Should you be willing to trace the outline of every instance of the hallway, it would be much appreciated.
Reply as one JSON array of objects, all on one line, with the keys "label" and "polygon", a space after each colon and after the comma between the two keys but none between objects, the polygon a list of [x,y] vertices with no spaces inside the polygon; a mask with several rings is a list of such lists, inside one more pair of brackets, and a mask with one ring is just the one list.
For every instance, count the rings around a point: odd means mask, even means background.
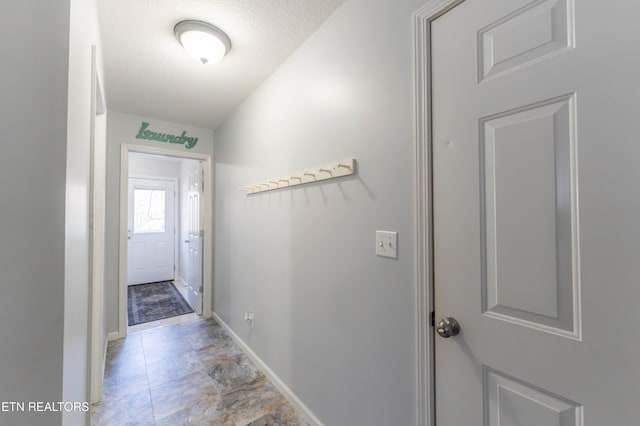
[{"label": "hallway", "polygon": [[107,351],[103,398],[101,403],[94,407],[91,425],[184,425],[188,424],[201,425],[307,425],[290,404],[254,365],[219,325],[213,320],[194,319],[196,320],[131,333],[126,338],[110,342]]}]

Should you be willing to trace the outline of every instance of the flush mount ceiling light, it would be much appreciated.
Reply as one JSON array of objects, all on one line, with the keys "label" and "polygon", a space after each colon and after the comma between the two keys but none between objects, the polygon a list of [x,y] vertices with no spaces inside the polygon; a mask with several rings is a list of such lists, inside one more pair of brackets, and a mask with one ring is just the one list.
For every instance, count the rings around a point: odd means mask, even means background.
[{"label": "flush mount ceiling light", "polygon": [[193,20],[186,20],[178,23],[174,28],[174,33],[176,37],[188,54],[202,64],[211,64],[219,62],[231,48],[231,43],[227,35],[222,31],[216,27],[206,22]]}]

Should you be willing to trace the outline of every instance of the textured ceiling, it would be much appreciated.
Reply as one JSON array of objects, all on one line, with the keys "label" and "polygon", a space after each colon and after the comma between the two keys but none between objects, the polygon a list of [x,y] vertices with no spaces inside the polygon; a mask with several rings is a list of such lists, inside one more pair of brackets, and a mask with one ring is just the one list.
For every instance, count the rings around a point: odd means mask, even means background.
[{"label": "textured ceiling", "polygon": [[[99,0],[99,14],[102,34],[105,68],[105,90],[109,109],[207,128],[215,128],[231,110],[276,69],[307,37],[313,33],[344,0]],[[232,48],[221,63],[204,66],[189,58],[173,35],[173,27],[178,22],[187,19],[204,20],[222,29],[231,38]]]}]

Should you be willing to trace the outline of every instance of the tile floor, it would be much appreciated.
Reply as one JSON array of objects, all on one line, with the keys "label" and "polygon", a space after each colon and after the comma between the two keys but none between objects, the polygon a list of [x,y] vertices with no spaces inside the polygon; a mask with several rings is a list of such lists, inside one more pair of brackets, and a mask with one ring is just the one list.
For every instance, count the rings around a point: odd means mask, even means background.
[{"label": "tile floor", "polygon": [[244,425],[259,426],[309,426],[304,420],[262,373],[256,368],[220,325],[214,321],[197,318],[190,321],[148,329],[129,334],[127,338],[110,342],[108,346],[103,393],[103,400],[93,409],[91,425],[211,425],[234,426]]}]

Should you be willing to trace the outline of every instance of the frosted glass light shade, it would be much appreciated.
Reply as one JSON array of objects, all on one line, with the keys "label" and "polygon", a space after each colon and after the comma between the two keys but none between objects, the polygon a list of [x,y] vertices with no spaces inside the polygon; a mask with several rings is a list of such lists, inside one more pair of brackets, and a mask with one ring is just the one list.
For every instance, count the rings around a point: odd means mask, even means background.
[{"label": "frosted glass light shade", "polygon": [[183,21],[174,26],[174,34],[178,40],[185,49],[188,55],[203,64],[210,64],[219,62],[230,49],[231,45],[229,38],[223,32],[213,25],[200,21]]}]

